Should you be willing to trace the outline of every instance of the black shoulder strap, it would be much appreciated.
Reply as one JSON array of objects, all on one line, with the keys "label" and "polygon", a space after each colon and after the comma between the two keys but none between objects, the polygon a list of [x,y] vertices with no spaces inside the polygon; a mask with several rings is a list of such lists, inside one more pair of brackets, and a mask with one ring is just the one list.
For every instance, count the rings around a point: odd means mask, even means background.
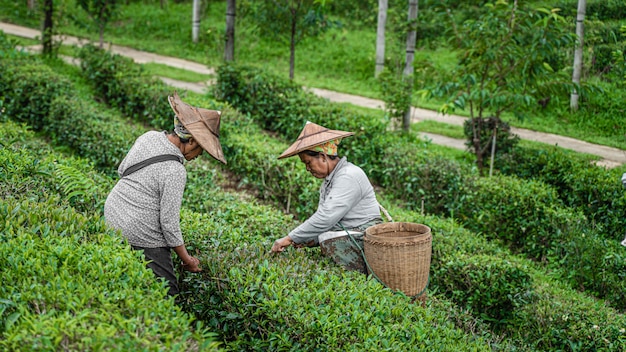
[{"label": "black shoulder strap", "polygon": [[129,175],[151,164],[170,160],[174,160],[179,162],[182,164],[180,157],[170,154],[165,154],[163,155],[158,155],[154,157],[144,160],[127,168],[121,176],[124,177]]}]

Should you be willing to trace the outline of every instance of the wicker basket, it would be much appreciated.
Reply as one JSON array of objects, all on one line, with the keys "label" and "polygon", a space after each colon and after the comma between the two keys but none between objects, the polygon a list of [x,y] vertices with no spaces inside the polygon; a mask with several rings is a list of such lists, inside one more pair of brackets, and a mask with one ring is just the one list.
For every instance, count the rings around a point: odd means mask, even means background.
[{"label": "wicker basket", "polygon": [[431,229],[427,226],[421,224],[396,222],[373,225],[365,231],[364,242],[364,254],[370,269],[386,286],[394,290],[401,291],[408,296],[413,296],[421,295],[417,298],[424,301],[426,296],[426,288],[428,283],[432,248],[432,242]]}]

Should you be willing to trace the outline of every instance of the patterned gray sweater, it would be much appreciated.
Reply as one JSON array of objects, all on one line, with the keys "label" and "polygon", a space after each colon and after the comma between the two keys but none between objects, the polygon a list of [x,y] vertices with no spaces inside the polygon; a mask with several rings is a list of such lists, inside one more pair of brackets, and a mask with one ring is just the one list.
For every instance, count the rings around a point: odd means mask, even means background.
[{"label": "patterned gray sweater", "polygon": [[289,233],[289,237],[297,244],[304,243],[312,240],[317,244],[317,238],[320,234],[330,230],[341,230],[340,223],[347,229],[358,227],[373,220],[381,218],[379,205],[372,186],[365,172],[359,167],[347,161],[346,157],[342,157],[333,171],[325,179],[320,188],[320,196],[317,211],[308,219]]},{"label": "patterned gray sweater", "polygon": [[[186,169],[180,162],[170,160],[149,165],[119,180],[107,197],[104,209],[105,220],[108,225],[121,231],[131,245],[148,248],[165,247],[176,247],[184,244],[180,226],[180,211],[184,189],[186,184]],[[144,134],[138,138],[119,166],[118,171],[120,177],[127,168],[143,160],[162,154],[173,154],[185,160],[179,149],[168,140],[165,132],[150,131]]]}]

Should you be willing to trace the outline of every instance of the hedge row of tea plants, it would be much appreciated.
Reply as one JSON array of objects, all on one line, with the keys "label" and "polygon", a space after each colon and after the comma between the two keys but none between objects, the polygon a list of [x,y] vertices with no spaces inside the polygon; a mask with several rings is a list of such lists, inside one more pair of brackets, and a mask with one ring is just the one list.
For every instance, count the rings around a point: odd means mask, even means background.
[{"label": "hedge row of tea plants", "polygon": [[[51,69],[46,63],[34,57],[0,58],[0,96],[4,96],[2,116],[26,123],[34,130],[44,132],[54,143],[70,147],[77,155],[90,158],[100,170],[115,170],[135,138],[145,131],[144,127],[138,123],[130,126],[125,120],[92,101],[82,99],[69,79]],[[103,144],[101,140],[107,140],[108,144]]]},{"label": "hedge row of tea plants", "polygon": [[[514,180],[501,176],[481,180],[475,171],[455,162],[446,161],[421,149],[422,144],[396,138],[389,132],[382,138],[378,131],[370,135],[365,132],[355,137],[356,142],[348,147],[357,149],[366,144],[370,153],[362,160],[358,158],[364,154],[348,152],[359,165],[363,163],[371,167],[370,178],[393,195],[402,194],[402,199],[413,199],[413,204],[406,204],[416,210],[423,199],[427,211],[444,216],[453,215],[470,228],[502,242],[536,260],[547,263],[552,270],[564,271],[564,279],[575,287],[609,300],[611,304],[619,308],[626,307],[623,297],[624,283],[619,278],[623,270],[623,264],[610,258],[622,258],[619,244],[604,241],[583,215],[567,209],[549,185]],[[345,120],[340,112],[308,93],[296,90],[288,83],[278,84],[279,79],[254,68],[226,64],[219,69],[215,96],[228,102],[240,105],[264,126],[302,126],[306,120],[318,121],[329,128],[361,131],[363,125],[372,125],[363,121],[376,121],[377,117],[361,116]],[[297,115],[287,115],[293,108],[285,108],[283,116],[275,107],[287,107],[292,102],[302,105]],[[507,192],[498,193],[507,187],[492,188],[494,184],[516,185]],[[275,130],[284,136],[292,135],[293,131],[283,127]],[[268,122],[267,116],[280,116],[281,124]],[[586,254],[582,259],[570,254],[582,252]],[[548,195],[541,198],[538,194]]]},{"label": "hedge row of tea plants", "polygon": [[78,55],[81,61],[81,68],[85,77],[92,83],[96,93],[96,97],[119,109],[125,115],[139,122],[147,123],[154,128],[167,130],[172,129],[173,113],[166,97],[171,94],[171,89],[158,79],[146,74],[141,66],[137,65],[130,59],[122,56],[116,55],[88,43],[81,48]]},{"label": "hedge row of tea plants", "polygon": [[531,178],[540,180],[554,187],[565,204],[570,207],[578,209],[585,214],[590,223],[598,229],[598,233],[613,241],[621,241],[624,237],[626,225],[626,218],[623,211],[626,207],[626,194],[620,180],[623,169],[609,169],[591,166],[583,161],[572,159],[556,148],[547,150],[529,149],[513,153],[510,162],[500,167],[502,173],[527,179]]},{"label": "hedge row of tea plants", "polygon": [[[528,278],[524,279],[526,276],[522,274],[521,275],[517,275],[521,272],[518,271],[518,274],[512,274],[515,275],[523,279],[524,280],[528,280],[526,279]],[[265,144],[261,147],[258,146],[257,149],[262,148],[266,148],[266,144]],[[485,263],[480,261],[477,261],[477,263],[484,265],[485,265]],[[229,144],[227,142],[227,138],[225,138],[225,144]],[[207,106],[207,104],[206,104],[200,104],[198,105]],[[488,287],[488,285],[483,285],[483,287]],[[506,287],[507,286],[503,284],[502,287]],[[518,292],[520,292],[524,291],[523,289]],[[476,306],[479,307],[481,306],[477,304]],[[509,271],[512,273],[514,273],[514,271]],[[238,131],[240,130],[236,129],[234,130]],[[505,268],[506,270],[506,267],[502,267],[500,268]],[[203,283],[203,285],[206,285],[206,283]],[[490,286],[493,286],[493,283],[491,283],[492,285]],[[227,313],[226,316],[229,316]],[[231,318],[233,317],[231,314]],[[526,284],[523,285],[527,285],[527,282]],[[219,320],[220,319],[216,320],[219,321]],[[236,149],[238,148],[233,148]],[[249,277],[248,280],[250,279]]]},{"label": "hedge row of tea plants", "polygon": [[[2,193],[0,204],[0,268],[2,280],[0,287],[0,349],[9,351],[26,350],[144,350],[148,351],[173,350],[217,350],[215,337],[192,316],[184,312],[167,297],[165,283],[156,281],[136,252],[127,247],[118,233],[107,228],[99,215],[100,211],[89,209],[84,215],[73,209],[71,198],[65,194],[55,171],[61,164],[95,175],[93,168],[83,160],[70,158],[52,150],[23,125],[8,121],[0,124],[0,182]],[[106,176],[100,175],[98,180],[107,180]]]}]

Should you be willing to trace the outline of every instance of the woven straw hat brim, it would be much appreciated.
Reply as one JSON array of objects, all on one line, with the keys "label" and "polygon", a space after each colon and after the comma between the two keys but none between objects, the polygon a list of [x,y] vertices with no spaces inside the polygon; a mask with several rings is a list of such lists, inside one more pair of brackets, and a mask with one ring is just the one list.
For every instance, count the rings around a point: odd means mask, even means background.
[{"label": "woven straw hat brim", "polygon": [[217,160],[225,164],[226,162],[219,139],[219,134],[221,113],[220,111],[204,109],[191,106],[183,102],[176,92],[174,95],[167,98],[178,119],[207,153]]},{"label": "woven straw hat brim", "polygon": [[307,122],[296,141],[279,156],[278,159],[290,157],[295,155],[305,150],[318,146],[335,139],[339,139],[354,135],[354,133],[345,131],[336,130],[332,130],[308,121]]}]

